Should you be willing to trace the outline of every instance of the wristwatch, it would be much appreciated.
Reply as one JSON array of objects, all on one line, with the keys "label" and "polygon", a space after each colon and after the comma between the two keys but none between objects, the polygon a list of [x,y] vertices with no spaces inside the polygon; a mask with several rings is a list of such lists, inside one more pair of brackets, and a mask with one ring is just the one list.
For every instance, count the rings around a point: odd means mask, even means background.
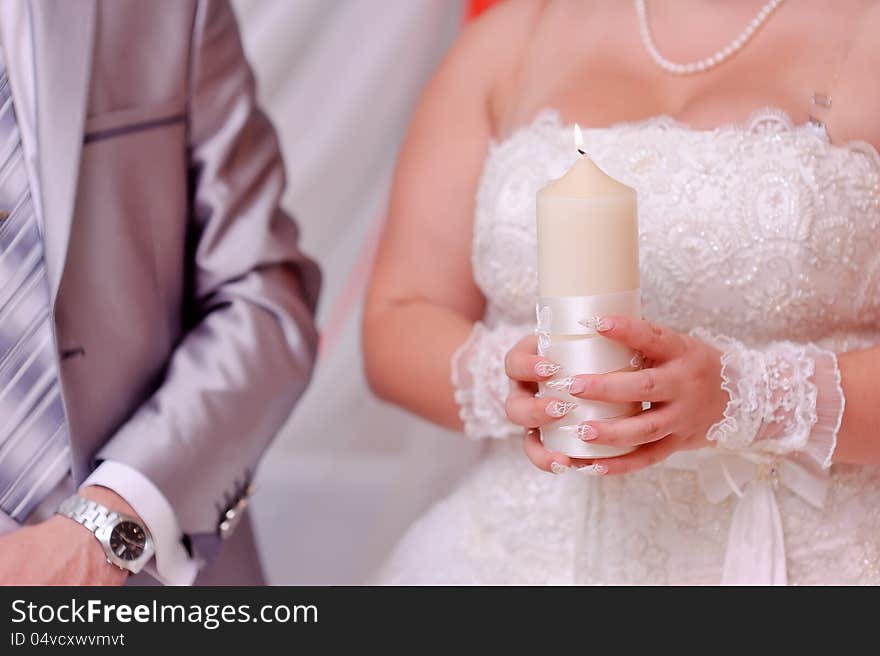
[{"label": "wristwatch", "polygon": [[108,563],[135,574],[139,573],[155,554],[152,538],[147,528],[137,520],[129,516],[112,511],[102,505],[78,495],[73,495],[65,500],[59,507],[56,514],[72,519],[93,533],[104,549]]}]

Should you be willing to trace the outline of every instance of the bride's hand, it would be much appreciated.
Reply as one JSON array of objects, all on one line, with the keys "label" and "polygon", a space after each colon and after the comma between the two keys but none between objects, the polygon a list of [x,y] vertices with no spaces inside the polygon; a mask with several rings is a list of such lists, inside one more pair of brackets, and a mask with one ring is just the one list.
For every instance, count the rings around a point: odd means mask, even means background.
[{"label": "bride's hand", "polygon": [[[729,396],[721,387],[720,352],[694,337],[669,330],[642,320],[613,316],[601,319],[599,330],[603,336],[626,345],[642,353],[648,366],[638,371],[578,375],[571,378],[570,393],[579,398],[614,403],[651,401],[651,409],[631,417],[583,422],[580,433],[586,442],[614,446],[637,446],[636,450],[623,456],[591,460],[581,460],[545,450],[536,431],[530,429],[525,438],[525,452],[535,465],[547,471],[562,467],[596,464],[589,471],[604,474],[621,474],[641,469],[663,460],[676,451],[700,448],[710,444],[705,438],[708,429],[722,418]],[[506,356],[506,371],[514,383],[506,405],[508,417],[514,422],[529,429],[557,420],[552,411],[559,408],[552,398],[534,398],[535,382],[546,379],[558,372],[554,364],[537,355],[535,338],[521,340]]]}]

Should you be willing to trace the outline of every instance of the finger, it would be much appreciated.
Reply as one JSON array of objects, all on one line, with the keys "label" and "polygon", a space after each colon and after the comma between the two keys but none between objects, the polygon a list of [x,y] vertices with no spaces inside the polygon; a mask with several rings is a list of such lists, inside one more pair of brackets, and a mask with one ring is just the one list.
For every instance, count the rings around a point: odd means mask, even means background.
[{"label": "finger", "polygon": [[505,369],[507,376],[514,380],[533,382],[541,381],[554,375],[559,372],[560,368],[558,364],[551,362],[537,354],[537,338],[533,335],[522,339],[508,352],[505,358]]},{"label": "finger", "polygon": [[606,469],[606,475],[614,475],[630,473],[646,468],[664,460],[678,450],[678,441],[674,435],[640,447],[631,453],[615,457],[602,459],[601,463]]},{"label": "finger", "polygon": [[645,445],[667,437],[674,432],[676,413],[667,406],[660,406],[633,416],[624,418],[584,422],[578,426],[578,435],[585,441],[592,443],[624,447]]},{"label": "finger", "polygon": [[[571,466],[571,459],[567,456],[563,454],[547,450],[544,446],[540,439],[540,435],[538,430],[529,430],[524,438],[523,447],[526,454],[529,459],[535,466],[544,471],[556,473],[552,470],[561,468],[565,469]],[[554,463],[557,465],[554,469]]]},{"label": "finger", "polygon": [[621,316],[610,316],[601,318],[597,325],[597,329],[601,335],[624,344],[642,353],[645,357],[657,361],[666,361],[679,355],[685,349],[685,342],[681,334],[644,320],[633,319]]},{"label": "finger", "polygon": [[510,393],[505,404],[505,408],[508,418],[514,423],[527,428],[543,426],[564,416],[576,407],[576,403],[564,401],[554,398],[536,398],[520,386],[516,386]]},{"label": "finger", "polygon": [[671,367],[658,367],[634,371],[621,371],[602,374],[584,374],[572,377],[570,385],[568,385],[569,393],[579,398],[616,403],[649,401],[654,402],[674,400],[678,396],[677,392],[679,388],[678,381]]}]

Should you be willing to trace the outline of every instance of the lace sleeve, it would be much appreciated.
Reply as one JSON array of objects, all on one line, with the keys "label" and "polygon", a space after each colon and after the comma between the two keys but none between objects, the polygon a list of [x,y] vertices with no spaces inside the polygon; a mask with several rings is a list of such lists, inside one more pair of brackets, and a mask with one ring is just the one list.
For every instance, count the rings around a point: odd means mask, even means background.
[{"label": "lace sleeve", "polygon": [[751,448],[778,454],[803,452],[823,467],[830,466],[843,413],[845,402],[836,355],[813,344],[802,345],[789,342],[775,342],[762,349],[751,349],[731,337],[712,335],[702,330],[695,330],[691,334],[722,351],[722,387],[730,396],[723,418],[709,429],[707,438],[730,450]]},{"label": "lace sleeve", "polygon": [[464,433],[470,438],[503,438],[522,433],[523,429],[509,421],[506,416],[505,403],[510,387],[510,382],[505,372],[504,362],[507,351],[520,339],[531,332],[530,327],[505,325],[490,329],[477,321],[468,339],[454,354],[451,363],[452,381],[455,392],[455,399],[459,406],[459,414],[464,426]]}]

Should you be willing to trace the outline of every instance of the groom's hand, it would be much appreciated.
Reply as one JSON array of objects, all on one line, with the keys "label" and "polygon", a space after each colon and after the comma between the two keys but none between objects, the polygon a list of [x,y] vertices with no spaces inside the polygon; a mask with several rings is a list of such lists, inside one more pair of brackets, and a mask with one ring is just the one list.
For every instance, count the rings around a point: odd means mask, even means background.
[{"label": "groom's hand", "polygon": [[[0,538],[0,585],[98,585],[117,586],[125,583],[128,573],[107,562],[103,549],[95,537],[89,530],[70,519],[57,515],[37,525],[25,527]],[[105,488],[93,486],[82,489],[80,494],[115,511],[138,517],[129,505],[116,494]]]}]

